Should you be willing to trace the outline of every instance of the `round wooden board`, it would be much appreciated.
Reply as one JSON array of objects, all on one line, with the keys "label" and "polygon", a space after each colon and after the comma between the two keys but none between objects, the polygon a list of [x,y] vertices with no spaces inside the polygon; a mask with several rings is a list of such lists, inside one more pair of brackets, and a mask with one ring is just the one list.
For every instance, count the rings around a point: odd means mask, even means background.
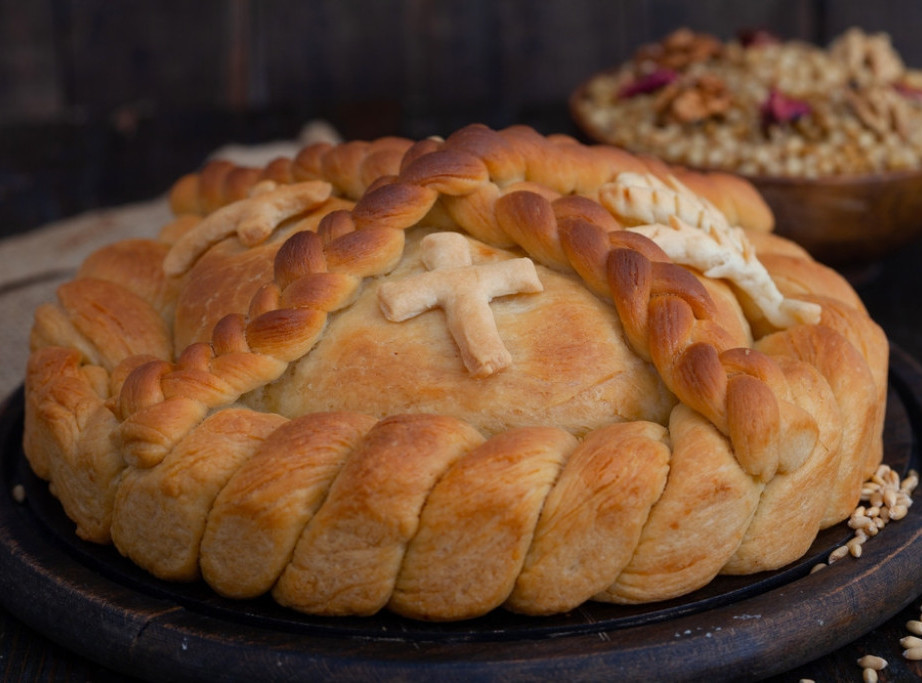
[{"label": "round wooden board", "polygon": [[[544,618],[521,617],[499,610],[478,620],[449,624],[418,623],[385,613],[370,618],[324,619],[288,612],[266,598],[243,602],[220,599],[203,584],[174,584],[157,581],[119,556],[115,549],[81,542],[45,484],[31,473],[21,451],[23,400],[21,389],[0,408],[0,597],[10,612],[54,641],[117,671],[152,680],[296,681],[311,680],[402,680],[424,676],[444,681],[497,680],[757,680],[810,661],[859,637],[908,605],[922,590],[922,505],[914,505],[907,516],[867,542],[861,559],[847,558],[811,575],[809,569],[852,535],[844,523],[823,532],[802,560],[776,572],[747,577],[720,577],[696,593],[667,603],[630,607],[589,603],[568,614]],[[922,431],[922,367],[898,349],[891,351],[891,373],[885,440],[885,461],[900,472],[919,467],[919,435]],[[11,491],[21,484],[27,499],[18,504]]]}]

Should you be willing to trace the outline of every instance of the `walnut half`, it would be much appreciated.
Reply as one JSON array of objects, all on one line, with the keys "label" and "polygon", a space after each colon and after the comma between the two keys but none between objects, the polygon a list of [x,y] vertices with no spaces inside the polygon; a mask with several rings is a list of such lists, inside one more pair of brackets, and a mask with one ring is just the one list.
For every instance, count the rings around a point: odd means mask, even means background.
[{"label": "walnut half", "polygon": [[681,123],[691,123],[724,114],[732,105],[732,96],[725,84],[720,78],[710,74],[705,74],[695,78],[676,81],[664,88],[657,97],[654,107],[660,118]]},{"label": "walnut half", "polygon": [[635,54],[634,61],[638,64],[643,65],[650,62],[661,68],[670,69],[680,71],[692,64],[705,61],[720,54],[722,50],[722,43],[716,37],[702,33],[696,33],[687,28],[680,28],[665,37],[662,41],[641,46]]}]

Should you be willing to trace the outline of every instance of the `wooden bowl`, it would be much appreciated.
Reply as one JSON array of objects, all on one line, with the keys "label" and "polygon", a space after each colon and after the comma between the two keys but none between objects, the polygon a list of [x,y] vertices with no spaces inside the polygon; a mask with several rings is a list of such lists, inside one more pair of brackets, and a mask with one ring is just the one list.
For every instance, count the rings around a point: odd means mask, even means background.
[{"label": "wooden bowl", "polygon": [[763,196],[775,215],[775,232],[802,245],[817,259],[831,265],[865,265],[873,262],[916,239],[922,231],[922,169],[857,176],[840,176],[817,179],[804,179],[780,177],[747,177]]}]

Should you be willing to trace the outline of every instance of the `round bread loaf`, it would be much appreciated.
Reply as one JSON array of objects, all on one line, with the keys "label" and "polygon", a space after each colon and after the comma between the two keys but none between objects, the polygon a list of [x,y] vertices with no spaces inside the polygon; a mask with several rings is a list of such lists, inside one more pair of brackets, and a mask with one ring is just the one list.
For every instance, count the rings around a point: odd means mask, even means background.
[{"label": "round bread loaf", "polygon": [[751,573],[781,567],[803,555],[819,531],[848,517],[881,458],[888,355],[886,339],[845,280],[772,232],[772,215],[748,183],[729,175],[692,173],[604,146],[591,146],[518,126],[499,131],[473,124],[443,139],[318,144],[257,170],[216,161],[177,182],[170,196],[176,219],[151,239],[117,243],[94,254],[54,300],[36,310],[26,382],[25,452],[35,472],[47,480],[83,539],[110,544],[156,577],[183,582],[202,578],[221,595],[244,599],[269,592],[282,605],[321,615],[369,615],[385,608],[413,618],[457,621],[502,607],[529,615],[568,611],[588,600],[632,603],[665,600],[703,587],[720,573]]}]

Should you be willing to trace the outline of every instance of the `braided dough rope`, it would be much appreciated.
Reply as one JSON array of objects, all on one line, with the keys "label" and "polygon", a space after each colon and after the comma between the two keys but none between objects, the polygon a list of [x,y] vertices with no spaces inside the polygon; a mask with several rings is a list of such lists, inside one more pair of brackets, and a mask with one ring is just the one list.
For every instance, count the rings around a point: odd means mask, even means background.
[{"label": "braided dough rope", "polygon": [[175,215],[193,214],[205,216],[226,205],[252,195],[254,187],[265,181],[282,184],[319,180],[330,183],[338,195],[358,199],[377,178],[396,173],[405,153],[413,143],[409,140],[393,137],[386,137],[370,142],[356,141],[335,145],[328,143],[315,143],[304,148],[294,159],[278,158],[262,169],[241,167],[224,160],[209,161],[200,172],[187,174],[176,182],[170,192],[170,205]]},{"label": "braided dough rope", "polygon": [[[106,358],[84,339],[68,315],[41,318],[28,380],[26,454],[56,493],[73,472],[73,444],[91,433],[98,452],[123,461],[103,484],[117,492],[110,511],[117,547],[159,577],[190,580],[201,571],[217,591],[240,598],[272,589],[277,600],[307,611],[334,614],[369,614],[384,606],[417,618],[454,619],[475,616],[500,605],[536,615],[569,609],[590,598],[624,602],[667,599],[704,585],[719,572],[781,565],[798,557],[783,539],[763,532],[774,509],[833,468],[866,474],[879,449],[886,364],[878,331],[837,276],[778,241],[762,240],[800,268],[779,290],[822,306],[822,323],[777,331],[741,293],[765,342],[761,352],[724,324],[709,290],[695,274],[675,264],[649,239],[631,231],[594,199],[625,170],[667,176],[671,170],[608,148],[586,148],[565,137],[544,138],[521,126],[499,132],[473,125],[442,141],[367,143],[309,148],[292,163],[279,162],[256,173],[221,166],[178,182],[173,206],[208,214],[231,201],[252,202],[286,184],[327,182],[335,196],[356,199],[354,205],[311,199],[303,211],[324,214],[316,229],[287,236],[276,252],[273,279],[254,294],[249,309],[219,320],[209,341],[190,344],[171,362],[168,353]],[[418,224],[460,230],[491,244],[514,244],[548,267],[576,272],[591,290],[612,300],[635,352],[651,361],[679,400],[667,427],[641,422],[610,425],[578,441],[565,432],[541,426],[484,437],[462,422],[443,416],[393,416],[380,421],[350,413],[287,419],[232,406],[239,397],[272,381],[314,345],[328,315],[347,306],[365,278],[388,272],[401,257],[404,230]],[[224,213],[221,231],[193,220],[168,230],[170,275],[180,279],[218,234],[247,243],[238,208]],[[381,493],[402,482],[387,475],[395,465],[385,451],[395,438],[432,469],[416,471],[408,493],[384,497],[392,514],[380,515]],[[829,513],[861,488],[838,481],[804,524],[803,539],[846,515]],[[850,388],[869,378],[875,389],[860,396],[867,419],[837,445],[842,409],[857,400]],[[66,383],[75,383],[92,411],[104,405],[110,416],[88,430],[83,408],[63,398]],[[730,210],[739,194],[697,175],[683,175],[682,185],[707,189]],[[101,488],[99,482],[61,502],[83,529],[80,499]],[[258,235],[284,234],[298,213],[281,213]],[[854,363],[834,363],[824,347],[850,349]],[[204,457],[227,439],[232,448],[218,458]],[[164,523],[153,526],[147,517],[162,508]],[[128,309],[153,306],[139,297]],[[855,362],[868,372],[847,375]],[[355,571],[337,569],[344,556]]]},{"label": "braided dough rope", "polygon": [[[424,220],[430,220],[440,194],[450,198],[473,195],[475,204],[482,199],[475,191],[478,186],[490,186],[491,173],[514,189],[497,200],[493,211],[476,215],[480,218],[496,215],[496,225],[462,221],[473,218],[467,213],[451,216],[474,236],[491,237],[500,229],[510,234],[530,255],[549,266],[565,267],[568,262],[557,234],[556,217],[533,187],[548,193],[595,192],[619,173],[626,158],[638,164],[634,158],[602,147],[592,151],[566,138],[553,144],[526,128],[512,128],[506,137],[474,125],[450,137],[444,144],[428,139],[408,149],[398,176],[381,176],[350,212],[341,209],[325,215],[316,233],[328,241],[334,259],[342,257],[358,275],[385,273],[397,260],[398,233]],[[240,339],[241,319],[214,328],[231,339],[212,338],[212,347],[218,352],[212,362],[207,349],[185,350],[176,370],[163,366],[149,369],[145,386],[131,393],[133,403],[122,402],[122,447],[130,463],[145,466],[157,463],[184,432],[203,418],[207,409],[230,402],[246,392],[277,378],[285,367],[271,360],[289,361],[304,355],[320,334],[325,317],[307,306],[276,308],[272,290],[261,290],[251,303],[245,339]],[[285,188],[262,190],[259,184],[274,180],[254,181],[255,195],[220,208],[177,241],[163,262],[167,274],[179,277],[205,249],[220,238],[235,233],[244,244],[252,245],[265,239],[284,218],[316,207],[325,197],[326,186],[310,180]],[[360,191],[342,178],[344,166],[355,174],[364,167],[355,145],[343,147],[347,153],[335,154],[331,145],[313,145],[300,164],[331,177],[340,189]],[[244,353],[252,348],[259,360],[248,359],[248,374],[229,383],[214,372],[221,363],[220,350]],[[390,240],[394,257],[362,272],[359,253],[381,255],[380,241]],[[545,151],[563,152],[552,176],[547,178]],[[191,398],[186,391],[161,390],[184,378],[195,384]],[[167,421],[171,429],[152,438],[149,425]],[[210,188],[215,184],[203,172],[202,183]],[[287,349],[272,346],[272,339],[279,339]],[[224,175],[233,178],[233,172],[222,165]],[[449,215],[458,203],[445,205]],[[399,141],[387,140],[386,145],[400,145]],[[467,150],[480,150],[482,158]],[[301,330],[296,343],[293,330]]]},{"label": "braided dough rope", "polygon": [[32,350],[26,372],[26,425],[24,431],[24,449],[36,473],[52,482],[51,489],[77,523],[77,532],[82,538],[99,543],[109,543],[112,509],[118,478],[126,465],[114,441],[119,423],[109,398],[117,393],[126,376],[137,366],[151,360],[168,358],[171,353],[167,323],[163,316],[171,312],[177,284],[164,276],[160,265],[168,247],[150,240],[132,240],[105,247],[87,259],[79,271],[76,279],[59,287],[57,302],[42,304],[36,311],[30,342]]},{"label": "braided dough rope", "polygon": [[399,260],[403,245],[403,231],[373,228],[361,233],[346,233],[324,245],[319,234],[302,230],[286,241],[275,257],[275,282],[260,289],[251,302],[248,315],[232,314],[218,321],[210,344],[196,343],[186,347],[175,363],[150,363],[134,373],[119,397],[118,410],[123,419],[119,433],[124,458],[132,465],[145,468],[157,464],[189,429],[202,420],[209,409],[232,403],[245,393],[278,378],[290,362],[306,354],[323,331],[327,314],[350,304],[363,277],[388,271]]},{"label": "braided dough rope", "polygon": [[[336,236],[337,241],[354,236],[367,237],[371,230],[403,231],[429,216],[440,195],[456,198],[473,195],[484,202],[478,188],[499,185],[490,182],[494,176],[518,189],[523,179],[538,178],[542,187],[561,193],[603,191],[621,171],[607,151],[600,154],[568,140],[552,144],[524,129],[514,128],[511,140],[526,139],[530,144],[509,144],[505,138],[479,127],[470,127],[441,144],[431,139],[407,151],[399,176],[382,179],[361,198],[351,212],[335,211],[322,220],[317,233]],[[703,412],[725,433],[746,435],[735,440],[737,456],[749,471],[770,479],[778,466],[779,452],[791,452],[780,439],[780,411],[797,412],[790,402],[778,407],[773,391],[765,385],[764,369],[749,371],[760,375],[755,382],[741,379],[720,380],[723,371],[710,349],[730,347],[721,329],[711,325],[709,344],[697,345],[691,329],[664,330],[663,341],[678,333],[689,352],[673,362],[679,347],[661,347],[656,358],[632,329],[628,333],[637,352],[652,359],[671,390],[683,401]],[[530,255],[548,266],[562,268],[569,265],[550,200],[533,191],[516,189],[497,198],[492,212],[477,213],[477,217],[496,215],[493,223],[468,222],[473,216],[459,212],[451,216],[471,235],[484,238],[504,231],[507,241],[518,243]],[[212,243],[214,234],[229,234],[235,227],[244,244],[249,241],[239,226],[240,216],[247,216],[246,205],[258,201],[259,197],[227,206],[214,215],[219,220],[239,223],[216,231],[208,219],[194,229],[189,245],[178,242],[167,256],[168,273],[179,274],[181,266],[169,267],[176,262],[186,266],[201,246]],[[658,306],[663,325],[691,328],[696,315],[709,322],[701,309],[694,312],[676,299],[668,306]],[[764,406],[756,423],[764,434],[750,437],[752,406]],[[546,177],[546,156],[536,157],[536,152],[557,153],[554,176]],[[289,360],[302,356],[317,337],[310,338],[289,353]],[[609,283],[615,292],[629,288],[634,284],[618,280]],[[669,264],[674,276],[688,279],[684,272]],[[642,292],[633,308],[646,308]],[[731,427],[726,413],[741,414]],[[187,412],[193,420],[201,420],[202,412]],[[700,392],[703,376],[711,386]],[[469,150],[490,150],[478,157]],[[804,458],[802,446],[792,458]],[[457,204],[446,205],[449,215]],[[705,293],[698,297],[699,302],[709,299]],[[221,398],[235,400],[225,392]],[[201,232],[206,239],[194,239]]]}]

